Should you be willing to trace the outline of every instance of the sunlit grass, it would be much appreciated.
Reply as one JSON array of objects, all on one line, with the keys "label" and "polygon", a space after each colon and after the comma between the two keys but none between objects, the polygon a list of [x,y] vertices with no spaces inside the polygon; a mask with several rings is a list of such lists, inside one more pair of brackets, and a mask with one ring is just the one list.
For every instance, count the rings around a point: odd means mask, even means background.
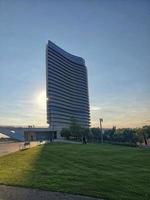
[{"label": "sunlit grass", "polygon": [[[32,173],[34,164],[38,156],[40,151],[41,151],[41,147],[37,148],[31,148],[33,149],[28,151],[26,150],[25,150],[11,154],[6,156],[0,157],[0,183],[20,185],[25,183],[27,179],[28,175]],[[1,181],[2,180],[4,181]]]},{"label": "sunlit grass", "polygon": [[150,199],[150,190],[149,192],[150,184],[150,151],[147,149],[139,149],[119,146],[90,144],[86,145],[66,144],[51,144],[43,146],[37,147],[31,149],[5,156],[0,158],[0,183],[3,184],[16,185],[44,189],[54,191],[59,191],[77,194],[81,194],[115,200],[121,199],[124,200],[146,200]]}]

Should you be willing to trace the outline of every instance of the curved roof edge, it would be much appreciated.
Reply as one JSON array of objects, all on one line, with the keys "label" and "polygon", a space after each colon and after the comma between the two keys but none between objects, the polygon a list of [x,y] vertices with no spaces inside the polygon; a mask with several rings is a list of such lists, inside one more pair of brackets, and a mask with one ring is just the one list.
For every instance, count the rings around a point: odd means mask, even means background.
[{"label": "curved roof edge", "polygon": [[86,66],[85,65],[85,60],[81,57],[76,56],[69,53],[64,50],[49,40],[48,41],[48,46],[53,49],[60,53],[61,54],[65,57],[73,62],[77,63],[78,64]]}]

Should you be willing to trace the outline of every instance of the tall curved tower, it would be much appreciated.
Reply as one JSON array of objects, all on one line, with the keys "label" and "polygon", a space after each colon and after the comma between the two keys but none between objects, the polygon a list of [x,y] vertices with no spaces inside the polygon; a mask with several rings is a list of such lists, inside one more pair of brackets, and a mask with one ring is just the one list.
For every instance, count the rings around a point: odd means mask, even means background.
[{"label": "tall curved tower", "polygon": [[88,128],[90,124],[89,101],[88,89],[87,70],[84,59],[70,54],[59,47],[50,41],[49,40],[46,49],[46,66],[47,88],[47,121],[52,131],[60,131],[61,129],[70,125],[71,118],[76,119],[79,124],[83,127]]}]

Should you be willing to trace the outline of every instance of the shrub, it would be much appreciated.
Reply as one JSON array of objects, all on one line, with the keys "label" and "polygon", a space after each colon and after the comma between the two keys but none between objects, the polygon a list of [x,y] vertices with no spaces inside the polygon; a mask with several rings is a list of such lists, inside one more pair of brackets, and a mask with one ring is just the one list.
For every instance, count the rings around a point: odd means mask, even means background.
[{"label": "shrub", "polygon": [[66,128],[63,128],[60,133],[62,137],[65,137],[68,141],[71,135],[71,133],[70,129]]}]

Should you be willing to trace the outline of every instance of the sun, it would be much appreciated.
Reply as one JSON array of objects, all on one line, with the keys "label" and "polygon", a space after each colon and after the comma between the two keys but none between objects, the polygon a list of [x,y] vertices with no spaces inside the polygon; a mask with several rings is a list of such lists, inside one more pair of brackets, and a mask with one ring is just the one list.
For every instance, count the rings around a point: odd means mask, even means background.
[{"label": "sun", "polygon": [[45,107],[46,103],[46,92],[45,91],[41,91],[37,94],[36,101],[39,107]]}]

